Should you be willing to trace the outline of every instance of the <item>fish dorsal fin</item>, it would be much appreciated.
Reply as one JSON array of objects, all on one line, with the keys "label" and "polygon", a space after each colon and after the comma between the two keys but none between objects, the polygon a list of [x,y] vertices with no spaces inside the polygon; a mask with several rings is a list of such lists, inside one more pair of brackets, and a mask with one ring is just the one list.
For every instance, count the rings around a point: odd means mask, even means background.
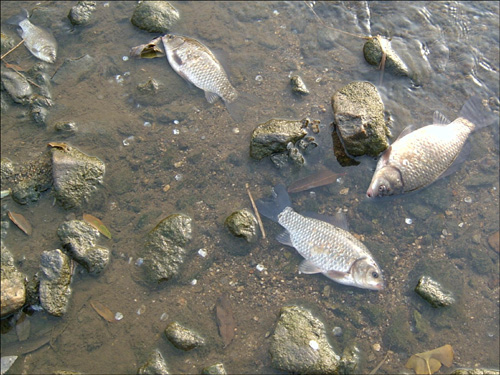
[{"label": "fish dorsal fin", "polygon": [[313,274],[320,273],[323,271],[320,269],[310,261],[305,259],[305,260],[302,261],[299,266],[299,270],[301,273],[308,274]]},{"label": "fish dorsal fin", "polygon": [[276,240],[282,244],[293,247],[293,246],[289,232],[285,231],[276,236]]},{"label": "fish dorsal fin", "polygon": [[446,125],[450,124],[450,122],[441,112],[437,111],[435,111],[433,115],[433,124],[442,125]]},{"label": "fish dorsal fin", "polygon": [[396,141],[400,140],[400,139],[409,134],[415,130],[416,130],[416,126],[414,125],[410,125],[406,127],[405,127],[399,135]]},{"label": "fish dorsal fin", "polygon": [[211,104],[212,104],[217,100],[219,96],[217,94],[207,91],[205,91],[205,96],[207,101]]},{"label": "fish dorsal fin", "polygon": [[337,212],[334,216],[319,214],[320,213],[310,212],[307,211],[302,213],[304,216],[323,221],[339,228],[349,231],[348,223],[345,215],[341,212]]}]

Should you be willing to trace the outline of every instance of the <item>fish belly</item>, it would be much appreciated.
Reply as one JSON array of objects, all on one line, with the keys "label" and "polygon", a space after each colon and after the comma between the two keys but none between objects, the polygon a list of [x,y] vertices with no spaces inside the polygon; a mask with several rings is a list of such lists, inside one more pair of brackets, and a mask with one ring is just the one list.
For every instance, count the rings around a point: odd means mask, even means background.
[{"label": "fish belly", "polygon": [[470,132],[470,128],[465,125],[458,119],[446,126],[440,125],[430,125],[419,129],[402,138],[392,145],[391,155],[388,164],[397,168],[401,173],[404,185],[404,192],[409,192],[426,186],[438,179],[453,163],[456,158],[459,154]]}]

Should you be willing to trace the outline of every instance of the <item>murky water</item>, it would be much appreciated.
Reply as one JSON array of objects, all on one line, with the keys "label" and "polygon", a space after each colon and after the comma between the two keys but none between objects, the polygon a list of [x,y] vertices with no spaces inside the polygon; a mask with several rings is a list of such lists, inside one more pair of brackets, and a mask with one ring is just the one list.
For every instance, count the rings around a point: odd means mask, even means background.
[{"label": "murky water", "polygon": [[[112,248],[112,263],[102,275],[94,278],[77,267],[69,312],[61,319],[39,312],[30,316],[30,341],[49,334],[52,342],[18,359],[11,373],[47,373],[64,370],[92,373],[134,373],[154,348],[159,348],[173,373],[199,373],[203,367],[222,361],[229,373],[272,373],[268,334],[272,332],[281,307],[294,302],[309,308],[325,322],[333,346],[338,353],[354,341],[362,351],[361,373],[368,373],[391,351],[378,373],[402,373],[410,355],[450,343],[455,351],[454,367],[499,367],[499,307],[498,254],[488,244],[487,237],[498,230],[498,123],[472,135],[471,157],[456,173],[415,194],[372,202],[364,198],[376,161],[366,157],[358,167],[341,168],[332,153],[330,122],[334,119],[329,101],[334,92],[355,79],[375,83],[393,120],[392,133],[396,135],[408,124],[430,123],[435,109],[453,120],[468,97],[475,94],[488,98],[498,112],[499,94],[499,5],[495,2],[315,2],[314,9],[321,20],[302,2],[172,2],[182,16],[171,32],[198,38],[213,50],[222,61],[234,86],[250,97],[243,123],[235,124],[221,102],[207,104],[202,91],[188,85],[170,67],[165,58],[124,61],[130,48],[157,37],[133,26],[130,21],[136,2],[98,2],[90,25],[73,28],[66,17],[74,2],[2,2],[2,32],[15,33],[3,22],[23,7],[38,12],[39,25],[51,28],[59,44],[58,60],[49,72],[54,73],[65,59],[76,59],[88,53],[96,64],[77,73],[63,72],[52,91],[55,104],[51,109],[47,128],[38,127],[26,113],[28,108],[13,103],[1,116],[1,155],[19,163],[34,159],[52,141],[64,141],[106,162],[106,173],[101,194],[83,211],[64,211],[47,192],[37,203],[22,207],[8,198],[2,200],[2,210],[10,209],[27,217],[35,230],[29,238],[11,224],[5,243],[14,255],[20,270],[30,277],[39,269],[40,252],[61,247],[55,231],[63,221],[89,213],[100,218],[113,233],[113,240],[101,239],[100,245]],[[346,212],[351,228],[368,245],[384,272],[389,286],[381,293],[341,286],[320,275],[301,275],[296,272],[300,257],[293,249],[281,247],[273,238],[281,229],[266,220],[267,238],[249,246],[229,234],[223,220],[237,208],[251,207],[244,184],[248,183],[255,198],[269,194],[272,185],[294,181],[321,166],[346,174],[339,183],[292,196],[295,207],[329,214],[341,208]],[[193,217],[194,235],[181,275],[156,289],[142,283],[135,263],[147,232],[166,216],[180,211]],[[249,138],[255,126],[272,118],[307,118],[320,120],[319,147],[309,156],[307,166],[276,169],[269,160],[255,161],[249,158]],[[379,34],[392,38],[392,45],[415,73],[414,80],[384,74],[363,60],[363,37]],[[459,297],[458,303],[448,310],[434,310],[412,291],[421,272],[439,274]],[[176,320],[200,332],[209,342],[205,348],[185,353],[174,348],[162,334],[167,324]],[[213,308],[217,299],[224,291],[230,295],[237,323],[236,337],[226,349],[218,335]],[[125,317],[112,325],[97,315],[88,301],[97,300]],[[37,61],[21,46],[5,60],[27,70]],[[312,93],[302,98],[291,93],[289,76],[299,73]],[[80,130],[73,137],[61,138],[51,125],[59,121],[74,121]],[[141,96],[136,87],[154,77],[161,85],[161,96]],[[2,347],[18,341],[14,330],[3,329]],[[415,328],[415,310],[428,323],[425,330]],[[390,330],[402,321],[410,328],[407,333]],[[343,329],[340,338],[330,334],[336,325]],[[197,254],[200,247],[208,253],[205,259]]]}]

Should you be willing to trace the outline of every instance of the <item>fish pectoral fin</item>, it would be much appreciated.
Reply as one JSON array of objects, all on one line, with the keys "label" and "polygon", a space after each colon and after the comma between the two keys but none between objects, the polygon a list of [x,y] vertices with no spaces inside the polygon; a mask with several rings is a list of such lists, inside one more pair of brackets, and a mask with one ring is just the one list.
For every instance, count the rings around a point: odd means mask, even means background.
[{"label": "fish pectoral fin", "polygon": [[346,272],[339,271],[333,270],[329,270],[324,274],[328,277],[334,280],[341,280],[346,278],[346,276],[350,273]]},{"label": "fish pectoral fin", "polygon": [[435,111],[433,115],[433,124],[442,125],[447,125],[451,123],[441,112],[437,111]]},{"label": "fish pectoral fin", "polygon": [[219,96],[213,92],[205,91],[205,96],[207,101],[211,104],[212,104],[217,100]]},{"label": "fish pectoral fin", "polygon": [[276,236],[276,240],[282,244],[285,245],[293,247],[293,245],[290,236],[290,234],[286,231]]},{"label": "fish pectoral fin", "polygon": [[314,264],[310,261],[308,260],[304,260],[300,263],[299,267],[299,271],[302,273],[307,274],[313,274],[320,273],[323,271],[320,269]]}]

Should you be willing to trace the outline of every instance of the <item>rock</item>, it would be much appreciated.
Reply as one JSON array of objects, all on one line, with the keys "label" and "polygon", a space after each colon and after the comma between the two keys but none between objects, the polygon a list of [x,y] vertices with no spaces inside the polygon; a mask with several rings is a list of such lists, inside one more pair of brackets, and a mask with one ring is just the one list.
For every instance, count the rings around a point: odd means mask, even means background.
[{"label": "rock", "polygon": [[415,288],[415,292],[428,302],[435,308],[439,307],[443,307],[452,305],[455,301],[452,293],[444,289],[441,284],[427,276],[422,276],[419,280]]},{"label": "rock", "polygon": [[186,351],[188,351],[201,346],[205,345],[205,340],[195,332],[183,326],[176,322],[172,322],[174,323],[169,324],[165,330],[165,334],[168,340],[177,348]]},{"label": "rock", "polygon": [[500,238],[499,231],[494,232],[496,233],[491,234],[488,238],[488,242],[492,249],[496,251],[497,253],[500,251],[499,246],[500,246],[499,241],[500,243]]},{"label": "rock", "polygon": [[289,306],[281,308],[280,316],[273,334],[271,338],[270,353],[272,358],[272,366],[277,369],[284,371],[297,373],[338,374],[340,357],[333,350],[327,340],[324,325],[321,321],[314,317],[309,311],[297,306]]},{"label": "rock", "polygon": [[97,189],[102,183],[105,170],[105,165],[100,159],[86,155],[75,148],[68,146],[66,149],[54,147],[51,149],[52,155],[52,171],[54,190],[54,194],[59,203],[65,208],[81,208],[83,204],[88,202]]},{"label": "rock", "polygon": [[[51,81],[51,77],[47,71],[47,65],[43,63],[39,62],[34,65],[29,69],[28,73],[32,78],[34,82],[38,85],[39,96],[43,97],[46,100],[44,104],[52,105],[51,99],[52,99],[51,91],[52,87]],[[33,98],[31,100],[33,103]]]},{"label": "rock", "polygon": [[69,11],[68,17],[70,21],[73,25],[84,25],[89,23],[92,13],[96,7],[96,1],[78,1],[77,5],[71,8],[70,13]]},{"label": "rock", "polygon": [[292,91],[297,94],[306,95],[310,93],[301,77],[297,75],[291,77],[290,82],[291,80]]},{"label": "rock", "polygon": [[255,241],[257,236],[257,221],[255,217],[251,211],[245,208],[234,212],[229,216],[225,219],[225,225],[229,230],[232,234],[238,237],[243,237],[246,241],[250,243]]},{"label": "rock", "polygon": [[104,270],[108,264],[110,259],[110,250],[104,247],[97,246],[96,242],[100,235],[97,229],[83,220],[73,220],[62,223],[58,228],[57,233],[63,245],[64,250],[76,261],[84,267],[89,273],[98,274]]},{"label": "rock", "polygon": [[191,224],[192,219],[186,215],[178,214],[173,214],[164,219],[148,234],[142,254],[144,261],[143,268],[149,281],[157,283],[168,280],[177,274],[186,254],[184,247],[191,238],[192,233]]},{"label": "rock", "polygon": [[24,280],[24,276],[19,272],[15,266],[13,257],[9,250],[2,244],[1,247],[1,262],[0,266],[1,278],[1,288],[0,311],[1,319],[11,314],[21,308],[25,303],[26,297],[26,293]]},{"label": "rock", "polygon": [[267,156],[271,155],[275,153],[279,153],[287,150],[288,143],[292,142],[293,144],[307,135],[307,132],[304,126],[304,121],[291,120],[271,119],[265,123],[258,125],[252,134],[250,148],[250,156],[255,159],[260,160]]},{"label": "rock", "polygon": [[14,165],[10,159],[3,157],[0,160],[0,180],[2,183],[9,179],[13,177],[15,173],[15,170]]},{"label": "rock", "polygon": [[450,374],[451,375],[500,375],[500,370],[494,369],[484,369],[477,368],[473,369],[457,369]]},{"label": "rock", "polygon": [[383,55],[385,52],[385,65],[384,69],[389,72],[396,75],[409,76],[409,70],[405,63],[401,59],[392,48],[389,40],[380,36],[376,36],[368,40],[363,47],[363,51],[365,59],[369,64],[379,66],[382,60]]},{"label": "rock", "polygon": [[136,7],[132,16],[131,21],[137,27],[152,33],[166,33],[179,18],[180,16],[178,11],[167,1],[143,1]]},{"label": "rock", "polygon": [[159,349],[155,349],[149,356],[145,363],[139,368],[137,373],[140,375],[160,375],[158,374],[168,375],[168,369],[165,361]]},{"label": "rock", "polygon": [[279,154],[274,154],[270,156],[270,159],[273,164],[279,169],[280,169],[288,165],[288,161],[289,159],[288,155],[283,153],[277,153]]},{"label": "rock", "polygon": [[337,133],[342,140],[346,151],[353,156],[369,155],[375,157],[389,146],[387,139],[388,129],[385,124],[384,107],[380,96],[375,86],[368,82],[362,82],[356,81],[347,85],[335,93],[332,98],[332,105]]},{"label": "rock", "polygon": [[17,103],[24,104],[28,104],[30,98],[33,93],[33,90],[31,86],[24,76],[20,75],[13,71],[7,70],[9,71],[1,71],[1,82],[3,87],[9,94],[13,100]]},{"label": "rock", "polygon": [[86,79],[89,75],[95,72],[95,68],[97,64],[94,58],[87,54],[77,59],[71,58],[65,59],[61,65],[54,74],[51,80],[52,83],[56,84],[62,84],[64,83],[69,84],[73,83],[75,84],[81,81]]},{"label": "rock", "polygon": [[59,122],[54,125],[54,130],[57,132],[62,134],[66,136],[70,136],[75,134],[78,130],[78,129],[77,125],[73,122]]},{"label": "rock", "polygon": [[227,373],[224,367],[223,363],[219,363],[203,368],[201,374],[204,375],[226,375]]},{"label": "rock", "polygon": [[39,272],[38,272],[34,274],[32,278],[27,281],[25,285],[26,289],[26,305],[31,306],[40,305],[39,292],[40,281]]},{"label": "rock", "polygon": [[39,125],[46,126],[47,124],[47,117],[49,113],[47,109],[48,108],[42,107],[44,106],[32,105],[34,106],[30,106],[30,113],[35,123]]},{"label": "rock", "polygon": [[347,375],[350,374],[356,374],[360,372],[355,370],[357,370],[361,360],[360,355],[360,351],[356,344],[353,342],[346,346],[342,355],[339,366],[340,370],[339,373]]},{"label": "rock", "polygon": [[56,316],[61,316],[66,313],[72,291],[70,286],[72,275],[71,259],[60,250],[56,249],[51,251],[44,251],[41,256],[41,268],[39,293],[40,295],[40,302],[43,308],[50,314]]},{"label": "rock", "polygon": [[305,163],[305,159],[304,157],[298,148],[291,142],[289,142],[287,146],[288,154],[289,159],[296,165],[299,166],[303,166]]}]

